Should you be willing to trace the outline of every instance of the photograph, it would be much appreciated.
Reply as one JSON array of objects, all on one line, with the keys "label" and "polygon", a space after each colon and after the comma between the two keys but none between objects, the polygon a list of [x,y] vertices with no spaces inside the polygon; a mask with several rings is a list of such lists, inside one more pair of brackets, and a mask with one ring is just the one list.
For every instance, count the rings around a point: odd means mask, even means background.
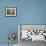
[{"label": "photograph", "polygon": [[6,14],[5,12],[6,16],[16,16],[16,8],[14,7],[7,7],[6,10]]}]

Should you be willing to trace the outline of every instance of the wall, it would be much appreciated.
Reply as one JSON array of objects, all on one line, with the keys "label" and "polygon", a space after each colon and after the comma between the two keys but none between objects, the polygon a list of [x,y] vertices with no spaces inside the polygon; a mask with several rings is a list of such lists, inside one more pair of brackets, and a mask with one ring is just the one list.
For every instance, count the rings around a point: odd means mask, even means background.
[{"label": "wall", "polygon": [[22,7],[21,10],[22,10],[21,14],[21,18],[20,23],[23,24],[46,24],[46,19],[45,21],[46,17],[46,0],[24,0],[26,1],[23,0],[22,6],[20,7]]},{"label": "wall", "polygon": [[[16,32],[17,33],[18,32],[17,27],[18,24],[46,24],[46,0],[0,0],[0,44],[7,44],[8,42],[7,35],[8,37],[9,32]],[[5,7],[16,7],[17,9],[17,16],[15,17],[6,17],[5,14]],[[17,40],[16,41],[17,43]]]}]

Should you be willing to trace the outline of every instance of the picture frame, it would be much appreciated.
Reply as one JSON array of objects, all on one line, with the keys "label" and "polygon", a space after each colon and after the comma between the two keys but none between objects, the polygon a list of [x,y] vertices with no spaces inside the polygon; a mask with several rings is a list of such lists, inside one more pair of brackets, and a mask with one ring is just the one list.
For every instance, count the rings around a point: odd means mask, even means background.
[{"label": "picture frame", "polygon": [[5,15],[8,16],[17,16],[16,13],[16,7],[6,7],[5,10]]}]

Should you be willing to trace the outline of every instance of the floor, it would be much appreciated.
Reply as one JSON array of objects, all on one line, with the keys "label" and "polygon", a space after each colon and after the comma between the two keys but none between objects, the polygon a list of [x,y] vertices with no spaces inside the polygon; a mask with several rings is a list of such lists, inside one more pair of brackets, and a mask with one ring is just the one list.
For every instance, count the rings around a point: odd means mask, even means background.
[{"label": "floor", "polygon": [[32,42],[31,40],[25,41],[26,40],[21,40],[20,45],[21,46],[46,46],[46,42],[44,41],[36,41]]},{"label": "floor", "polygon": [[[20,45],[16,44],[13,46],[46,46],[46,42],[44,41],[36,41],[32,42],[31,40],[25,41],[26,40],[21,40],[19,44]],[[8,44],[0,44],[0,46],[8,46]],[[10,44],[10,46],[11,46],[11,45]]]},{"label": "floor", "polygon": [[[8,44],[0,44],[0,46],[8,46]],[[14,45],[15,46],[18,46],[18,44],[17,44]],[[13,45],[9,45],[12,46]]]}]

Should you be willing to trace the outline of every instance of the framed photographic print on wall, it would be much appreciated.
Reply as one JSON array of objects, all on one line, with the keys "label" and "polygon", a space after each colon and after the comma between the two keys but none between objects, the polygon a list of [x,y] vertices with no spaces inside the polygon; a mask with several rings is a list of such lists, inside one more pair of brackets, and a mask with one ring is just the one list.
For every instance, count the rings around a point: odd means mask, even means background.
[{"label": "framed photographic print on wall", "polygon": [[16,7],[6,7],[5,10],[6,13],[4,14],[7,16],[16,16]]}]

